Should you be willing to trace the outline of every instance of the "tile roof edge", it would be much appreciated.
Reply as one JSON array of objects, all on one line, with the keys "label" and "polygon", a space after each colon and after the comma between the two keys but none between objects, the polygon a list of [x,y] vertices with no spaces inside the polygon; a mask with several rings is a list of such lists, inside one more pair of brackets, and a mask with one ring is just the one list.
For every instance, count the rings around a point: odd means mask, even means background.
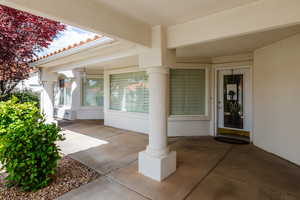
[{"label": "tile roof edge", "polygon": [[60,49],[53,52],[48,53],[47,55],[41,56],[37,58],[35,58],[30,61],[31,63],[36,62],[38,61],[49,57],[66,51],[72,49],[76,48],[83,45],[94,41],[104,37],[104,36],[99,35],[95,35],[93,38],[89,38],[83,41],[81,41]]}]

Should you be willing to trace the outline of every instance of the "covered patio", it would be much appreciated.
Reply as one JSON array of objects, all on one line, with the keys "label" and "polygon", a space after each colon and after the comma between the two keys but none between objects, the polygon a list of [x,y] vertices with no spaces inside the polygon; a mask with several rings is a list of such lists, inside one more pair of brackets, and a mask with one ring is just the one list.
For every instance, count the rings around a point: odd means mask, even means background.
[{"label": "covered patio", "polygon": [[147,135],[101,125],[101,121],[89,121],[83,120],[62,125],[68,139],[59,145],[65,153],[100,173],[101,177],[97,180],[64,195],[59,199],[131,199],[169,199],[176,200],[186,199],[190,200],[199,199],[207,200],[240,199],[251,200],[256,199],[295,200],[300,198],[300,168],[293,164],[276,156],[266,152],[252,145],[234,145],[217,142],[211,137],[168,137],[168,143],[171,149],[177,152],[177,171],[163,182],[154,181],[138,173],[138,153],[144,149],[148,143]]}]

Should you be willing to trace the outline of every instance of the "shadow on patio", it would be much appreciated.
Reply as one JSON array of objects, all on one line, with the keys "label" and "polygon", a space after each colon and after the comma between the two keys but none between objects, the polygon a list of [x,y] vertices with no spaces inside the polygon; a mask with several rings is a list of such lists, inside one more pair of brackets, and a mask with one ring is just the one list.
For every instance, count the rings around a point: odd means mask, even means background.
[{"label": "shadow on patio", "polygon": [[148,139],[146,135],[104,126],[102,121],[80,121],[72,124],[63,125],[67,140],[60,144],[64,152],[73,158],[94,169],[103,175],[98,179],[64,195],[59,199],[103,199],[107,200],[114,199],[130,200],[137,199],[163,199],[178,200],[185,199],[192,200],[196,199],[211,200],[236,199],[251,200],[258,199],[293,200],[300,199],[300,168],[297,166],[259,149],[251,145],[233,145],[216,142],[212,137],[169,138],[171,148],[177,151],[177,157],[178,167],[176,173],[161,183],[154,181],[139,174],[137,163],[138,153],[146,148]]}]

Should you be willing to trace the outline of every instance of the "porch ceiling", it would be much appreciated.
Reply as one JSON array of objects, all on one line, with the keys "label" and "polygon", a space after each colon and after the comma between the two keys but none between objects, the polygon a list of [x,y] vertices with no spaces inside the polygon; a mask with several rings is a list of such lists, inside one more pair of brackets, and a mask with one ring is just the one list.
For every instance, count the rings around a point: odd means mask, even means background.
[{"label": "porch ceiling", "polygon": [[4,5],[28,12],[36,15],[41,16],[58,21],[93,32],[101,35],[105,35],[111,38],[118,39],[122,39],[136,43],[145,46],[150,46],[151,38],[151,27],[147,24],[121,13],[109,8],[106,6],[95,0],[75,0],[77,1],[69,0],[53,0],[49,1],[31,0],[0,0],[0,4]]},{"label": "porch ceiling", "polygon": [[[280,28],[292,25],[300,24],[299,0],[291,0],[287,1],[277,0],[193,0],[186,1],[178,0],[158,0],[154,1],[144,0],[124,0],[120,1],[102,0],[76,0],[78,1],[66,0],[62,1],[58,0],[45,1],[33,0],[0,0],[0,4],[9,6],[66,23],[75,26],[119,40],[126,40],[145,47],[151,47],[152,25],[162,25],[166,27],[166,32],[167,48],[172,49],[181,48],[206,42],[220,40],[224,40],[231,37],[238,37],[242,35]],[[238,50],[228,50],[230,54]],[[250,50],[255,47],[241,48]],[[224,54],[224,51],[222,51],[216,55]],[[246,43],[240,46],[248,46]],[[216,47],[206,47],[211,49]]]},{"label": "porch ceiling", "polygon": [[297,26],[292,26],[279,29],[266,31],[262,32],[245,35],[214,41],[178,48],[176,49],[176,53],[177,57],[197,57],[206,58],[213,57],[234,55],[235,54],[250,53],[259,48],[268,45],[272,43],[286,38],[295,34],[300,33],[300,25],[295,25]]},{"label": "porch ceiling", "polygon": [[258,0],[255,0],[194,0],[185,1],[179,0],[158,0],[154,1],[144,0],[124,0],[120,1],[104,0],[95,0],[102,4],[104,4],[116,10],[129,16],[142,21],[148,24],[155,25],[172,25],[186,22],[193,19],[205,16],[228,9],[240,6],[253,2]]}]

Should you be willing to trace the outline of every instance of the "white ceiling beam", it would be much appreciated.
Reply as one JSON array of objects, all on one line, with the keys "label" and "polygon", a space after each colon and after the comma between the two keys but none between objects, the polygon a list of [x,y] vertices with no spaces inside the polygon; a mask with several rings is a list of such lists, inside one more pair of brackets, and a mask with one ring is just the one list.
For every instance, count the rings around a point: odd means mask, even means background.
[{"label": "white ceiling beam", "polygon": [[285,27],[293,25],[300,24],[300,0],[261,0],[247,5],[223,11],[215,14],[200,18],[181,24],[179,24],[168,27],[167,33],[168,39],[167,47],[171,49],[196,44],[243,35]]},{"label": "white ceiling beam", "polygon": [[102,34],[117,39],[122,39],[145,46],[150,47],[151,41],[151,26],[149,25],[127,16],[93,0],[0,0],[0,4],[4,5],[28,12],[36,15],[41,16],[90,31],[98,34]]}]

